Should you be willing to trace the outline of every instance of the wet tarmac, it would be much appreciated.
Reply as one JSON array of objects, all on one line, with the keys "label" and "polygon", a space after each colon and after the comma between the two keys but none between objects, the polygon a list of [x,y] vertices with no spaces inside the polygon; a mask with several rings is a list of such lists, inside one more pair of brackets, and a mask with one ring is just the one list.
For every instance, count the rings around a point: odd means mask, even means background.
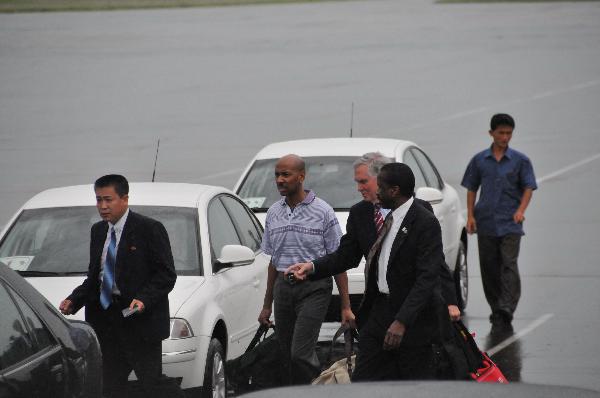
[{"label": "wet tarmac", "polygon": [[292,139],[349,135],[351,106],[354,102],[353,135],[404,138],[418,142],[430,155],[447,181],[457,187],[469,157],[489,144],[488,121],[494,112],[510,112],[518,122],[512,145],[531,157],[540,186],[528,210],[520,261],[524,292],[513,323],[513,336],[490,335],[489,310],[482,293],[475,237],[469,238],[470,296],[465,320],[482,348],[494,352],[493,357],[511,381],[574,386],[600,390],[600,345],[596,334],[600,327],[600,249],[599,228],[600,121],[600,2],[512,3],[439,5],[427,0],[382,1],[372,0],[297,5],[80,13],[0,15],[0,225],[5,224],[22,203],[38,191],[57,186],[88,183],[108,172],[124,173],[134,182],[151,179],[157,137],[162,139],[156,180],[232,185],[255,152],[268,142]]}]

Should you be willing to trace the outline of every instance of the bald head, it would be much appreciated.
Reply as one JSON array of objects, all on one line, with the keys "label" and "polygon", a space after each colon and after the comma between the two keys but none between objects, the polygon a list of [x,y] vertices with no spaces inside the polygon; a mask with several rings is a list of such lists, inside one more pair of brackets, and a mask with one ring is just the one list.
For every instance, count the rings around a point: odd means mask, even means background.
[{"label": "bald head", "polygon": [[287,197],[290,203],[291,202],[297,203],[298,199],[304,198],[303,184],[305,176],[305,163],[302,158],[294,154],[290,154],[285,156],[284,156],[277,161],[275,168],[275,175],[277,187],[281,195]]},{"label": "bald head", "polygon": [[305,173],[305,163],[303,159],[299,156],[294,154],[289,154],[280,158],[277,163],[275,167],[281,166],[295,171]]}]

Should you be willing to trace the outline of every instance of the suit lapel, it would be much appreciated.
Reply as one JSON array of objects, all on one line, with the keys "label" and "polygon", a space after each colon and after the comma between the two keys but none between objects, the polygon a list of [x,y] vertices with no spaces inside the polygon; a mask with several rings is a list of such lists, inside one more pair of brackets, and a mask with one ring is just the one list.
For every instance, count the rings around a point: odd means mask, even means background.
[{"label": "suit lapel", "polygon": [[366,211],[364,213],[365,218],[363,224],[370,239],[372,239],[371,242],[375,242],[377,237],[377,233],[374,218],[374,208],[373,204],[369,202],[369,206],[366,207]]},{"label": "suit lapel", "polygon": [[415,207],[417,202],[413,202],[407,213],[393,242],[388,261],[388,267],[393,260],[397,252],[408,236],[412,228],[412,224],[416,216],[416,211]]},{"label": "suit lapel", "polygon": [[101,265],[103,248],[106,241],[108,229],[108,223],[104,221],[100,226],[99,224],[96,235],[97,234],[94,238],[93,246],[92,259],[95,263],[99,270]]},{"label": "suit lapel", "polygon": [[117,256],[115,268],[116,279],[117,285],[125,268],[125,263],[127,256],[129,248],[130,242],[132,242],[136,227],[136,215],[130,209],[130,211],[124,226],[117,250]]}]

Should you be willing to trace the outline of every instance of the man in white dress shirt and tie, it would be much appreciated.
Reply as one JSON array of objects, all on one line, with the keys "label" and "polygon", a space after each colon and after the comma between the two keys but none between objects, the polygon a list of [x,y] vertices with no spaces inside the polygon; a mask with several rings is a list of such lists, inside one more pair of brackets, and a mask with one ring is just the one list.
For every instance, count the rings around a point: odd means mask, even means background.
[{"label": "man in white dress shirt and tie", "polygon": [[[415,181],[411,168],[401,163],[390,163],[382,167],[377,179],[378,188],[377,195],[382,207],[391,209],[376,240],[369,251],[365,268],[365,294],[357,315],[360,328],[360,350],[357,357],[356,368],[352,376],[353,381],[361,381],[411,379],[432,379],[438,376],[434,347],[439,345],[449,337],[451,325],[448,311],[441,294],[440,264],[444,262],[440,225],[433,213],[417,203],[413,197]],[[294,272],[297,279],[319,279],[357,266],[360,259],[353,250],[339,250],[335,253],[314,261],[313,273],[309,274],[310,263],[298,264],[289,268],[288,272]],[[343,238],[340,247],[344,245]]]}]

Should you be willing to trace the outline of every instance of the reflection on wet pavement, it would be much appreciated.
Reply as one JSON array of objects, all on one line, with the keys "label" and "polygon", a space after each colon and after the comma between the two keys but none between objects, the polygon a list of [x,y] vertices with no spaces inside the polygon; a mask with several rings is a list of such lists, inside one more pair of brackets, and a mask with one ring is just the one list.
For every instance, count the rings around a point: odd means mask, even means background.
[{"label": "reflection on wet pavement", "polygon": [[[521,381],[522,358],[521,345],[520,340],[515,340],[513,343],[491,356],[492,359],[500,369],[509,382],[517,382]],[[514,332],[512,327],[500,327],[496,326],[491,328],[491,329],[485,340],[485,344],[482,350],[486,351],[494,347],[513,336]]]}]

